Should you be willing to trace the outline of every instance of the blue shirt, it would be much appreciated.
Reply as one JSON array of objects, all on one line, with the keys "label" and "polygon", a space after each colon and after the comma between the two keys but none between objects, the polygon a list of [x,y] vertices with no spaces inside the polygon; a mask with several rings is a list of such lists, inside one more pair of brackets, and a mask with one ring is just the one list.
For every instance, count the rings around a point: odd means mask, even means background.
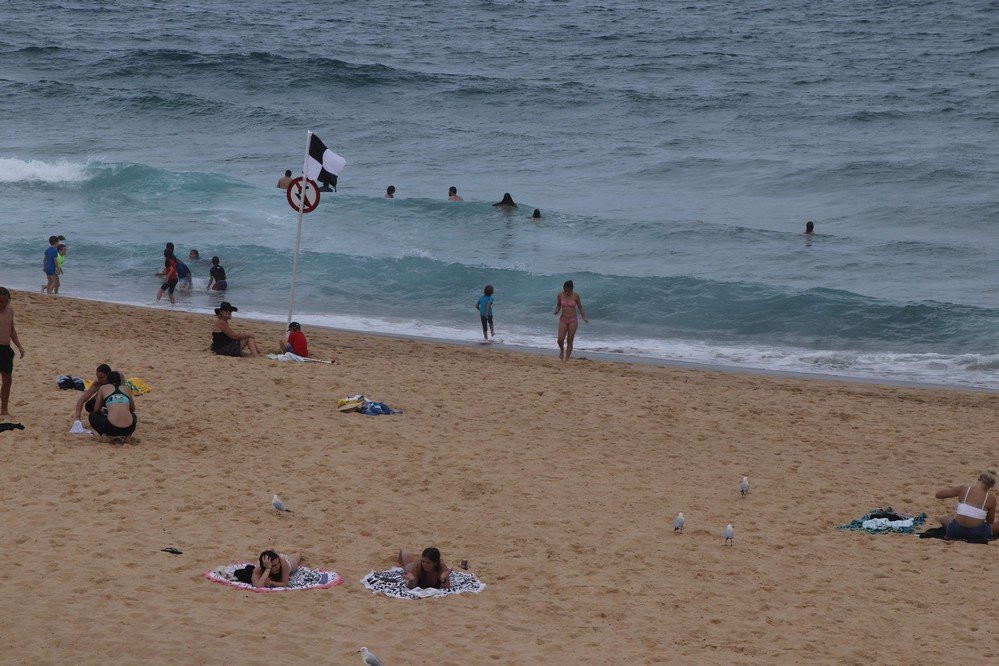
[{"label": "blue shirt", "polygon": [[185,279],[191,276],[191,272],[187,265],[182,262],[178,259],[176,262],[176,268],[179,279]]},{"label": "blue shirt", "polygon": [[494,300],[492,296],[486,296],[484,295],[480,297],[477,306],[482,317],[492,316],[492,310],[491,306]]},{"label": "blue shirt", "polygon": [[53,246],[49,246],[44,253],[44,272],[54,274],[56,271],[56,257],[58,254],[57,248]]}]

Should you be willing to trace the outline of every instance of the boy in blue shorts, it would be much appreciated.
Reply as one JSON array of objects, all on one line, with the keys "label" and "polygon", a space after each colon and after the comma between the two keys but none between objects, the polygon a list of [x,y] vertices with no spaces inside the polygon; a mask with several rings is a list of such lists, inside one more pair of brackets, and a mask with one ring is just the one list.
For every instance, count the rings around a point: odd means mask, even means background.
[{"label": "boy in blue shorts", "polygon": [[43,270],[46,276],[47,282],[40,290],[44,293],[56,293],[59,283],[56,258],[58,254],[57,247],[60,241],[58,236],[49,236],[49,247],[45,250],[43,258]]}]

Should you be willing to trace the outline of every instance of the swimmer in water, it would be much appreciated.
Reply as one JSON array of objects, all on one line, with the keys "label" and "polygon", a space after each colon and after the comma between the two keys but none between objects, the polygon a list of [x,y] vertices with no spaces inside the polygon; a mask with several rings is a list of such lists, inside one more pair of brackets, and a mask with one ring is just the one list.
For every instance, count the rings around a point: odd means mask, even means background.
[{"label": "swimmer in water", "polygon": [[499,207],[508,210],[512,208],[516,208],[517,206],[512,197],[509,193],[505,193],[501,201],[491,204],[495,207]]},{"label": "swimmer in water", "polygon": [[454,202],[462,202],[465,200],[457,194],[457,190],[456,186],[451,186],[448,191],[448,200]]}]

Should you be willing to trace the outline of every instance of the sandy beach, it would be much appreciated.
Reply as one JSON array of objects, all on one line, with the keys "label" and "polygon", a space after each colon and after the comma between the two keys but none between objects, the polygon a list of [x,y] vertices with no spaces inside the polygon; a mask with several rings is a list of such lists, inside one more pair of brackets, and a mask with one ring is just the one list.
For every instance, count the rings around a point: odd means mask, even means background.
[{"label": "sandy beach", "polygon": [[[835,530],[877,505],[934,516],[954,508],[932,496],[939,487],[972,481],[981,469],[999,464],[999,395],[787,378],[580,360],[563,369],[555,357],[305,328],[314,356],[339,355],[336,366],[215,357],[207,351],[213,317],[15,292],[12,303],[26,358],[15,363],[11,410],[27,430],[0,433],[4,555],[0,662],[361,663],[355,651],[365,644],[388,664],[657,663],[923,663],[996,658],[995,547]],[[68,434],[78,393],[56,389],[58,373],[90,378],[100,362],[147,381],[153,392],[137,398],[139,444],[115,446]],[[451,565],[464,558],[487,586],[481,594],[409,602],[372,595],[357,582],[370,570],[389,567],[400,544],[416,551],[434,544]],[[308,563],[340,572],[346,583],[328,590],[256,594],[212,584],[200,576],[217,565],[252,558],[267,547],[304,552]],[[404,415],[372,417],[336,412],[336,398],[355,392],[405,411]],[[252,331],[269,351],[282,333],[281,325],[241,320],[237,312],[233,328]],[[270,508],[271,493],[278,493],[295,512],[282,516]],[[686,515],[686,533],[675,536],[670,525],[677,510]],[[722,527],[734,523],[735,547],[723,547]],[[740,476],[749,475],[752,490],[744,500],[737,493]]]}]

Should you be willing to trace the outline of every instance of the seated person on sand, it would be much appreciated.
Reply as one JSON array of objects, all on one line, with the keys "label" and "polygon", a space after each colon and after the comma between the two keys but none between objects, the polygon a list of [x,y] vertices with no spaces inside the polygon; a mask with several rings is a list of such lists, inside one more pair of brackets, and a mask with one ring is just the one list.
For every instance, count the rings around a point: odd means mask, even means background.
[{"label": "seated person on sand", "polygon": [[107,375],[107,383],[99,388],[95,395],[97,403],[100,407],[89,414],[89,421],[90,425],[103,441],[105,436],[115,439],[122,438],[127,442],[134,432],[137,420],[133,395],[128,387],[123,385],[123,380],[120,372],[112,371]]},{"label": "seated person on sand", "polygon": [[252,575],[252,583],[254,587],[286,587],[291,575],[297,571],[302,559],[301,555],[297,553],[287,555],[283,553],[280,554],[273,550],[265,550],[260,555]]},{"label": "seated person on sand", "polygon": [[215,311],[218,318],[213,327],[211,351],[218,355],[238,357],[242,355],[242,350],[248,347],[253,357],[260,356],[254,337],[250,334],[238,334],[228,325],[233,313],[239,310],[228,302],[224,300]]},{"label": "seated person on sand", "polygon": [[85,408],[88,414],[97,411],[96,402],[96,394],[99,389],[108,383],[108,376],[112,371],[109,365],[102,364],[97,367],[95,374],[95,379],[89,388],[86,389],[78,400],[75,407],[74,416],[74,420],[81,420],[82,412]]},{"label": "seated person on sand", "polygon": [[290,352],[294,354],[305,358],[308,357],[308,346],[306,337],[301,331],[300,323],[292,321],[288,327],[288,332],[284,339],[279,343],[279,354]]},{"label": "seated person on sand", "polygon": [[418,588],[426,588],[447,589],[450,585],[450,575],[452,570],[441,562],[440,551],[434,547],[429,547],[423,550],[419,561],[414,560],[404,547],[399,550],[398,564],[404,571],[404,578],[408,589]]},{"label": "seated person on sand", "polygon": [[995,485],[998,473],[994,470],[985,470],[979,476],[976,484],[946,488],[939,491],[935,495],[937,499],[959,498],[955,516],[942,516],[937,519],[945,529],[947,538],[960,539],[988,540],[995,531],[996,496],[989,492]]}]

